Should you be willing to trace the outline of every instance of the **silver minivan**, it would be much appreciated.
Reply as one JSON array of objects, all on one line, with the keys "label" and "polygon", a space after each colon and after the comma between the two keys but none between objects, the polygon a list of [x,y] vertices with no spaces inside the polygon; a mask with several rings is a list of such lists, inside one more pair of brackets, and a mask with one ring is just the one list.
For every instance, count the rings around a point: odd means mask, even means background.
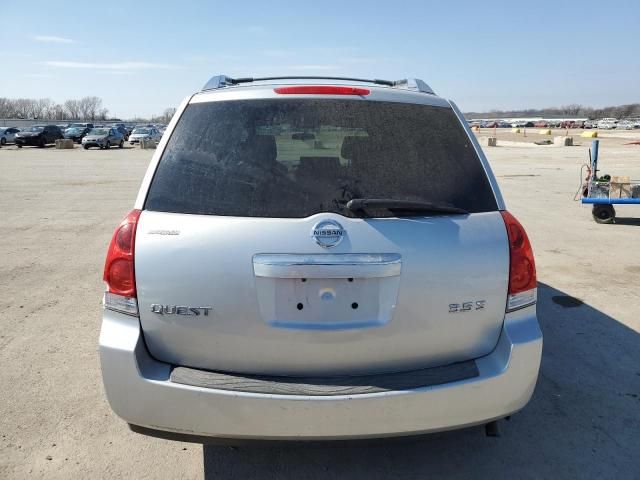
[{"label": "silver minivan", "polygon": [[388,81],[341,78],[230,78],[220,75],[182,103],[154,154],[133,208],[114,233],[106,258],[103,322],[99,341],[104,385],[111,407],[134,431],[163,437],[207,442],[213,438],[286,440],[345,439],[417,434],[491,423],[523,408],[535,390],[543,340],[536,316],[536,274],[532,249],[523,227],[507,210],[487,160],[455,104],[438,96],[421,80]]}]

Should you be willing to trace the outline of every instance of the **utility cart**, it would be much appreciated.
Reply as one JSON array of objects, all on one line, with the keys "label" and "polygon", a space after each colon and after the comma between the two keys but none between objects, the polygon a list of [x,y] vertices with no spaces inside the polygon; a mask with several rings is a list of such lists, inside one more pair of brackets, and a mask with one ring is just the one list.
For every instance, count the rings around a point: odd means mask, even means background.
[{"label": "utility cart", "polygon": [[620,204],[635,204],[640,205],[640,180],[633,181],[629,177],[623,176],[614,176],[606,175],[598,177],[598,162],[599,140],[593,140],[590,155],[590,165],[587,165],[588,172],[584,183],[581,189],[582,193],[581,202],[584,204],[593,204],[592,214],[594,219],[597,223],[614,223],[616,214],[613,205]]}]

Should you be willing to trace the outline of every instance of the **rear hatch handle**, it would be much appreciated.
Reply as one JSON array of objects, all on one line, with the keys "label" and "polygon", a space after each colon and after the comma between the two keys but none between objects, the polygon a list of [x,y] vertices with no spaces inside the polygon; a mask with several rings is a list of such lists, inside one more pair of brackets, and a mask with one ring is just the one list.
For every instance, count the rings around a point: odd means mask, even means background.
[{"label": "rear hatch handle", "polygon": [[401,258],[399,254],[385,253],[387,254],[310,254],[306,255],[294,254],[258,254],[253,257],[253,264],[255,277],[280,278],[377,278],[399,276],[401,271]]}]

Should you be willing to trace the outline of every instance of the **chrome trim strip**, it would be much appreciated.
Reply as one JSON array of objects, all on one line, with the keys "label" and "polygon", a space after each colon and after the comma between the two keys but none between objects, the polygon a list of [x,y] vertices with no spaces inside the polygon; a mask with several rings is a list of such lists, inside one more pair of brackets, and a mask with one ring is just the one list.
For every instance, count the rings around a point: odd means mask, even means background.
[{"label": "chrome trim strip", "polygon": [[284,278],[375,278],[395,276],[401,275],[401,256],[397,254],[310,254],[306,255],[296,254],[259,254],[252,257],[255,277]]}]

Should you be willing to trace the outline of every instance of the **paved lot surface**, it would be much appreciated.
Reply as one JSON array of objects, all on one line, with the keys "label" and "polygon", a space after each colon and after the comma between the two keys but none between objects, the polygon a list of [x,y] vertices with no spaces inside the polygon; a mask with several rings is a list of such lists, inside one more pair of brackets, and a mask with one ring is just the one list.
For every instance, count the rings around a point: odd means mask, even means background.
[{"label": "paved lot surface", "polygon": [[[134,435],[111,412],[103,395],[97,354],[103,259],[113,228],[130,208],[152,152],[135,149],[100,151],[1,148],[0,157],[0,366],[0,479],[29,478],[381,478],[640,478],[640,219],[640,207],[618,208],[621,221],[615,225],[596,225],[591,219],[589,208],[571,200],[578,186],[578,168],[587,157],[588,139],[571,148],[512,146],[487,149],[510,210],[527,226],[537,257],[540,285],[539,314],[546,340],[542,371],[533,400],[525,410],[502,424],[502,438],[485,438],[481,428],[433,435],[416,440],[344,445],[255,447],[229,448],[176,443]],[[640,146],[625,146],[623,139],[604,139],[601,148],[602,173],[625,174],[640,179]]]}]

